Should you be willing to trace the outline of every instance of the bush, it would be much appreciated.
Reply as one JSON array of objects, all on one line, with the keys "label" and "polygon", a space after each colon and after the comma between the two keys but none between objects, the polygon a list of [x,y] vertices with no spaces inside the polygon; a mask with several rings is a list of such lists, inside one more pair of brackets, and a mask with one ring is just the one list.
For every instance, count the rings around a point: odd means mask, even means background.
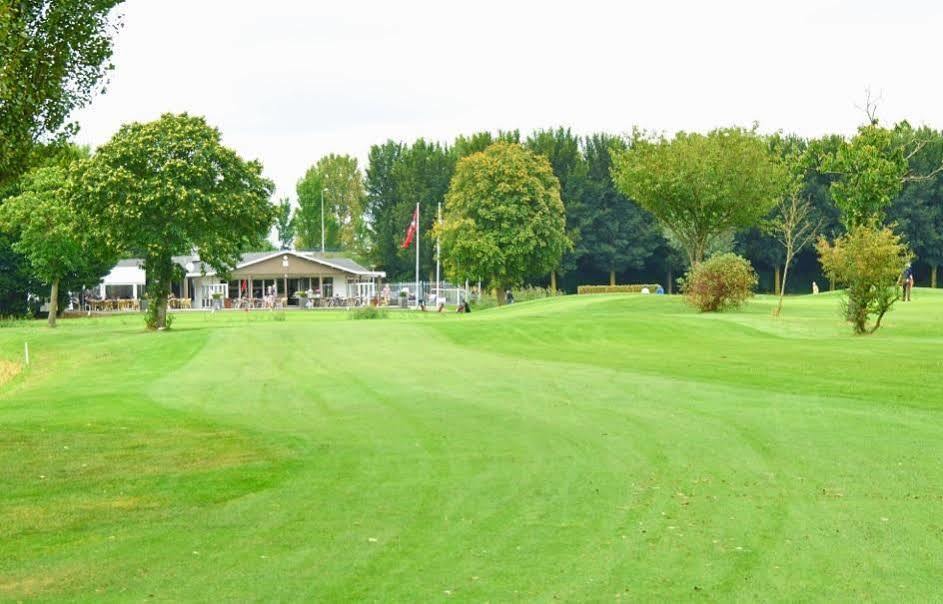
[{"label": "bush", "polygon": [[682,280],[682,290],[687,301],[702,312],[715,312],[738,307],[750,297],[758,282],[756,273],[748,260],[732,253],[726,253],[715,256],[693,267]]},{"label": "bush", "polygon": [[651,293],[655,292],[660,284],[626,284],[624,285],[584,285],[578,286],[577,293],[581,295],[586,294],[626,293],[641,293],[643,288],[648,288]]},{"label": "bush", "polygon": [[383,319],[387,317],[387,312],[374,306],[365,306],[354,309],[349,313],[349,317],[354,320]]},{"label": "bush", "polygon": [[[826,276],[835,283],[845,288],[842,309],[845,318],[852,323],[856,334],[872,333],[880,327],[882,319],[899,297],[898,280],[911,255],[898,236],[889,229],[862,225],[852,228],[850,232],[838,238],[833,245],[823,238],[819,240],[816,247]],[[869,329],[868,324],[872,315],[876,316],[875,325]]]},{"label": "bush", "polygon": [[[157,304],[153,303],[149,300],[144,314],[145,322],[147,329],[154,330],[157,328]],[[168,310],[165,319],[165,329],[170,329],[174,320],[174,316]]]}]

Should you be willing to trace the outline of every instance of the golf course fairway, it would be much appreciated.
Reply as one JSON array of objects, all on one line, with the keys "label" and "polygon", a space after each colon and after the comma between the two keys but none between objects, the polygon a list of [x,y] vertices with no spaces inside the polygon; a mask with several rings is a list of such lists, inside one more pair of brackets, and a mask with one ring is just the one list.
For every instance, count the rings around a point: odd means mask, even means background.
[{"label": "golf course fairway", "polygon": [[[741,601],[928,601],[943,594],[943,293],[918,288],[911,303],[898,303],[875,335],[854,336],[839,315],[837,294],[787,298],[781,318],[770,316],[776,300],[758,296],[740,311],[700,315],[674,296],[565,296],[462,315],[395,312],[380,320],[349,320],[349,311],[178,313],[170,332],[148,333],[140,316],[67,319],[54,331],[38,321],[0,327],[0,600],[169,601],[443,602],[736,600]],[[31,365],[21,365],[28,342]]]}]

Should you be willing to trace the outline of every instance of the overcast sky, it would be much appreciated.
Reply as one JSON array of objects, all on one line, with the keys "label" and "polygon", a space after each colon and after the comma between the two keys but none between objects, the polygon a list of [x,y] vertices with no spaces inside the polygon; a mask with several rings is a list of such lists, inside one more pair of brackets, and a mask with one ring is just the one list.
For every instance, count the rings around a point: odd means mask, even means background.
[{"label": "overcast sky", "polygon": [[805,135],[852,131],[861,120],[865,87],[882,94],[880,118],[943,127],[943,79],[939,74],[942,4],[928,1],[826,0],[781,2],[704,0],[644,2],[481,0],[461,2],[396,0],[323,2],[290,0],[130,0],[123,5],[125,27],[118,36],[109,90],[76,116],[82,127],[78,142],[96,145],[106,142],[123,122],[150,120],[167,111],[200,114],[222,130],[225,142],[246,157],[260,159],[282,195],[294,196],[294,185],[308,166],[327,153],[349,153],[364,161],[370,146],[390,138],[408,141],[421,137],[449,142],[457,134],[483,130],[569,126],[577,132],[629,132],[633,125],[668,132],[758,123],[764,131],[784,130]]}]

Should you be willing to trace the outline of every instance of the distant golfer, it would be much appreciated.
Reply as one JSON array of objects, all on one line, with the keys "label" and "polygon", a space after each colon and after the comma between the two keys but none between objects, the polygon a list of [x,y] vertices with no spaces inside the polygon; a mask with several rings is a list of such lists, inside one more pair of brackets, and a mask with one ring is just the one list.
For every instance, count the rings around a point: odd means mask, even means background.
[{"label": "distant golfer", "polygon": [[912,265],[908,262],[901,275],[900,280],[902,288],[902,301],[911,301],[911,291],[913,286],[914,280]]},{"label": "distant golfer", "polygon": [[506,303],[509,304],[513,304],[514,302],[514,298],[513,294],[511,290],[507,290],[506,293]]},{"label": "distant golfer", "polygon": [[819,287],[815,281],[813,281],[812,284],[812,294],[815,295],[819,294]]}]

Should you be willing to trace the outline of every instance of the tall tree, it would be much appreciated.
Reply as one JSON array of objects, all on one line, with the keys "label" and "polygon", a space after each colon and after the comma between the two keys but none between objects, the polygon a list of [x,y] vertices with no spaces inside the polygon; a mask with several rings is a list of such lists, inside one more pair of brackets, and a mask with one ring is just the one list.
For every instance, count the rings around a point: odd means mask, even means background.
[{"label": "tall tree", "polygon": [[629,149],[614,152],[613,177],[619,189],[628,197],[650,212],[669,229],[683,246],[692,265],[702,260],[712,240],[736,230],[756,225],[770,210],[782,193],[786,178],[785,169],[769,152],[765,143],[754,131],[737,128],[713,130],[706,135],[680,132],[672,139],[647,136],[637,131]]},{"label": "tall tree", "polygon": [[516,144],[497,142],[483,152],[473,154],[459,161],[448,193],[444,221],[436,228],[441,238],[444,263],[454,276],[469,279],[487,278],[494,287],[499,304],[503,304],[505,289],[533,276],[545,274],[557,265],[570,243],[565,233],[565,212],[559,191],[559,182],[546,158],[535,154]]},{"label": "tall tree", "polygon": [[631,269],[641,269],[657,248],[662,239],[661,229],[652,214],[632,202],[618,191],[612,178],[612,151],[625,152],[626,145],[623,139],[598,132],[585,140],[585,154],[588,167],[588,175],[581,213],[587,217],[580,230],[579,246],[593,267],[609,274],[610,285],[615,285],[616,273]]},{"label": "tall tree", "polygon": [[262,165],[256,161],[245,161],[232,150],[222,145],[220,132],[200,117],[166,114],[154,122],[127,124],[90,159],[79,163],[75,175],[76,193],[84,210],[100,218],[108,244],[119,249],[137,248],[144,251],[144,266],[148,274],[149,326],[159,329],[166,328],[167,300],[173,279],[181,277],[171,256],[197,251],[202,262],[224,275],[237,264],[247,243],[268,233],[275,217],[275,208],[268,200],[275,186],[262,175]]},{"label": "tall tree", "polygon": [[332,222],[334,216],[328,214],[324,208],[324,182],[322,176],[316,166],[311,166],[297,183],[296,188],[298,207],[296,214],[296,246],[301,249],[320,249],[323,241],[325,248],[329,247],[327,233],[336,232],[337,228]]},{"label": "tall tree", "polygon": [[561,198],[566,212],[568,237],[575,243],[574,248],[565,253],[559,266],[551,271],[551,289],[556,290],[557,285],[556,280],[557,273],[564,273],[575,268],[578,261],[580,226],[579,220],[586,214],[582,210],[587,178],[587,165],[580,148],[580,140],[570,130],[561,127],[554,130],[537,130],[527,137],[524,146],[528,149],[547,158],[561,186]]},{"label": "tall tree", "polygon": [[284,250],[291,249],[295,236],[295,220],[293,210],[289,198],[282,198],[278,203],[276,207],[276,220],[275,225],[278,238],[280,245],[280,249]]},{"label": "tall tree", "polygon": [[371,247],[370,258],[374,264],[392,274],[392,267],[398,262],[397,258],[404,226],[396,222],[397,210],[400,204],[399,189],[395,180],[394,171],[404,152],[404,146],[400,143],[389,140],[381,145],[373,145],[369,151],[365,182],[366,199],[365,204],[365,219],[371,232]]},{"label": "tall tree", "polygon": [[323,157],[308,170],[297,186],[299,207],[298,216],[298,229],[299,247],[320,249],[322,240],[321,225],[323,220],[324,227],[323,240],[326,249],[340,249],[358,254],[365,252],[368,244],[366,226],[364,221],[365,205],[365,195],[363,179],[355,158],[345,155],[330,154]]},{"label": "tall tree", "polygon": [[113,248],[105,243],[95,222],[80,212],[68,190],[68,178],[65,168],[55,166],[37,169],[26,177],[20,195],[8,199],[0,208],[0,227],[18,237],[13,249],[24,256],[29,262],[33,274],[50,286],[48,325],[55,328],[60,294],[60,283],[70,277],[83,279],[87,283],[97,283],[112,267],[116,258]]},{"label": "tall tree", "polygon": [[[421,234],[420,257],[420,276],[426,278],[433,278],[435,261],[435,245],[430,244],[431,239],[423,239],[430,233],[435,222],[437,205],[442,201],[445,206],[445,197],[456,163],[447,148],[438,143],[430,143],[420,138],[404,151],[394,170],[394,175],[399,203],[393,217],[394,223],[399,225],[399,234],[396,240],[400,244],[410,222],[416,203],[420,203],[420,224]],[[391,275],[412,276],[414,272],[414,252],[397,246],[397,255],[391,271]]]},{"label": "tall tree", "polygon": [[888,219],[901,232],[912,247],[917,259],[926,264],[930,271],[930,285],[935,288],[938,283],[938,268],[943,262],[943,174],[932,172],[943,163],[943,133],[922,127],[916,134],[916,138],[928,142],[909,159],[909,170],[911,174],[933,174],[931,177],[914,179],[906,182],[901,193],[891,204],[888,209]]},{"label": "tall tree", "polygon": [[489,131],[482,131],[474,133],[470,135],[459,135],[455,140],[452,146],[452,151],[456,159],[460,159],[474,153],[483,151],[496,142],[500,141],[512,143],[521,143],[520,131],[515,129],[507,131],[499,130],[496,135]]},{"label": "tall tree", "polygon": [[31,156],[40,142],[63,141],[76,130],[75,124],[66,124],[67,117],[76,109],[87,105],[94,94],[103,89],[102,79],[111,67],[112,39],[120,23],[120,18],[111,12],[122,0],[10,0],[0,3],[0,185],[18,177],[33,163]]}]

